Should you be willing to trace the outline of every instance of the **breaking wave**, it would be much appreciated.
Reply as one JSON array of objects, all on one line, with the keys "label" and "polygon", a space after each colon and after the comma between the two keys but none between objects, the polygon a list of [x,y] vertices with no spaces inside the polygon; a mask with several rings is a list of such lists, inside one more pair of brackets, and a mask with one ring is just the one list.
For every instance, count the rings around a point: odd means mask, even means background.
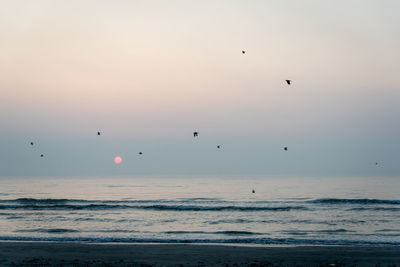
[{"label": "breaking wave", "polygon": [[363,205],[370,204],[381,204],[398,205],[400,204],[400,200],[393,200],[373,199],[350,199],[330,198],[320,198],[322,199],[318,199],[307,201],[310,203],[332,204],[365,204]]}]

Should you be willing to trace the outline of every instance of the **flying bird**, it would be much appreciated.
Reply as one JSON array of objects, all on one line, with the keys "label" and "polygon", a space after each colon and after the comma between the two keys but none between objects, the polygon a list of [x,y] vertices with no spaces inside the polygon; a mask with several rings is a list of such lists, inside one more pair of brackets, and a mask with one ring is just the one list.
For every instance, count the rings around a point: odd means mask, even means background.
[{"label": "flying bird", "polygon": [[41,154],[40,157],[44,157],[44,154]]},{"label": "flying bird", "polygon": [[284,150],[287,151],[289,149],[286,147],[284,147]]},{"label": "flying bird", "polygon": [[141,155],[144,153],[140,152],[137,154]]},{"label": "flying bird", "polygon": [[286,83],[289,85],[291,85],[292,80],[291,82],[291,80],[286,80]]},{"label": "flying bird", "polygon": [[30,145],[33,146],[34,144],[34,142],[30,142]]},{"label": "flying bird", "polygon": [[242,54],[245,54],[245,52],[246,51],[242,50]]},{"label": "flying bird", "polygon": [[193,136],[196,137],[198,137],[198,132],[193,132]]},{"label": "flying bird", "polygon": [[97,134],[98,136],[101,135],[101,132],[98,131]]},{"label": "flying bird", "polygon": [[376,162],[375,165],[378,165],[378,162]]},{"label": "flying bird", "polygon": [[253,188],[252,193],[255,193],[255,190]]},{"label": "flying bird", "polygon": [[222,147],[219,145],[217,145],[217,148],[220,149]]}]

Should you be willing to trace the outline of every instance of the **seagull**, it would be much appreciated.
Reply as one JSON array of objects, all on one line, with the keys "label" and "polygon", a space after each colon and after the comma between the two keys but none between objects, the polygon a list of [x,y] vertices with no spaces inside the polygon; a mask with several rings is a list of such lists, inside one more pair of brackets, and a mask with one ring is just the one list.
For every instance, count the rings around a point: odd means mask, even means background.
[{"label": "seagull", "polygon": [[286,80],[286,83],[289,85],[291,85],[291,80]]},{"label": "seagull", "polygon": [[198,137],[198,132],[193,132],[194,137]]},{"label": "seagull", "polygon": [[287,151],[289,149],[286,147],[284,147],[284,150]]},{"label": "seagull", "polygon": [[246,51],[242,50],[242,54],[245,54],[245,52]]},{"label": "seagull", "polygon": [[101,132],[98,131],[97,134],[98,136],[101,135]]},{"label": "seagull", "polygon": [[217,147],[219,150],[221,146],[219,145],[217,145]]}]

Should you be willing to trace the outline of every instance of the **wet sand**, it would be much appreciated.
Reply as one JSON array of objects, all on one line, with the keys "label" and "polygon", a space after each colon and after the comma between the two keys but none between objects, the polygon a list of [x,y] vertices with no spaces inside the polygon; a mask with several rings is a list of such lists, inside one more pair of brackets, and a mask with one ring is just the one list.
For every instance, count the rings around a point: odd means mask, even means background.
[{"label": "wet sand", "polygon": [[0,242],[0,266],[400,266],[400,246],[308,246],[286,247],[259,247],[179,244],[103,244],[81,243],[56,243],[34,242]]}]

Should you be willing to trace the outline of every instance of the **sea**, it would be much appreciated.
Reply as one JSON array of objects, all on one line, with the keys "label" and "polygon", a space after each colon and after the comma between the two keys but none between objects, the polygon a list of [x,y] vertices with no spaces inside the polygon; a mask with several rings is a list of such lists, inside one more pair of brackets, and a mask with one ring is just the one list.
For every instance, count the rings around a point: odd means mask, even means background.
[{"label": "sea", "polygon": [[48,241],[71,242],[162,243],[235,244],[247,245],[400,245],[400,177],[296,177],[274,176],[194,177],[190,176],[168,177],[135,177],[0,177],[0,241]]}]

